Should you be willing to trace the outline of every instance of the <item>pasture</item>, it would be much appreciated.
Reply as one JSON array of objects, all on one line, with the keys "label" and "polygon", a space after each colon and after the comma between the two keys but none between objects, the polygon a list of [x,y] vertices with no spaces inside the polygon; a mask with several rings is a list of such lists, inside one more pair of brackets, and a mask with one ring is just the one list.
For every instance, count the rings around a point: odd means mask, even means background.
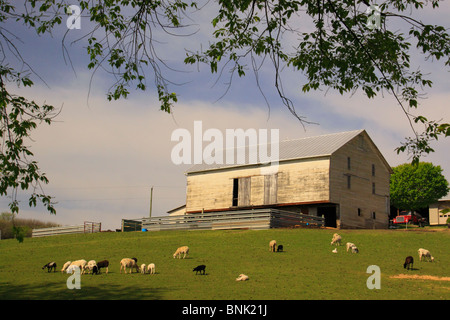
[{"label": "pasture", "polygon": [[[343,239],[337,253],[332,253],[331,239],[336,230],[318,229],[271,229],[266,230],[182,231],[104,233],[69,235],[40,238],[28,238],[22,243],[12,239],[0,241],[0,299],[101,299],[220,300],[282,300],[315,299],[339,300],[396,299],[439,299],[446,300],[450,298],[450,250],[450,231],[443,229],[436,231],[375,230],[337,230]],[[96,275],[87,274],[81,275],[81,289],[68,290],[66,282],[70,275],[59,272],[66,261],[78,259],[102,261],[106,258],[110,262],[109,273]],[[119,261],[125,257],[138,259],[138,264],[156,263],[156,274],[119,274]],[[371,275],[365,272],[370,265],[378,265],[381,271],[381,289],[367,289],[366,282]],[[419,248],[429,249],[435,258],[435,262],[420,262],[417,252]],[[189,245],[189,257],[175,260],[172,256],[178,246]],[[272,238],[284,246],[284,252],[269,252],[269,242]],[[403,269],[404,258],[409,255],[414,256],[414,270]],[[48,273],[40,268],[50,261],[57,262],[57,272]],[[345,242],[353,242],[359,247],[359,254],[346,253]],[[201,264],[206,265],[206,275],[196,274],[192,269]],[[248,275],[250,280],[239,282],[234,280],[242,273]],[[400,274],[414,276],[406,278]]]}]

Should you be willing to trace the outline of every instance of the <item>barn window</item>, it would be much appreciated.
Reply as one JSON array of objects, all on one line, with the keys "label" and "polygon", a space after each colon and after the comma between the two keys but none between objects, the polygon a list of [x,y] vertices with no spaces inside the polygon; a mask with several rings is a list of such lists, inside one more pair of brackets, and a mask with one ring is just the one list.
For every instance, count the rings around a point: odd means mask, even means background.
[{"label": "barn window", "polygon": [[233,179],[233,193],[232,206],[237,206],[238,204],[238,199],[239,183],[239,179]]},{"label": "barn window", "polygon": [[347,175],[347,188],[350,189],[351,189],[351,176],[349,175]]},{"label": "barn window", "polygon": [[350,170],[351,170],[351,158],[349,157],[347,157],[347,169]]},{"label": "barn window", "polygon": [[376,213],[374,212],[372,212],[372,219],[376,219]]},{"label": "barn window", "polygon": [[376,192],[376,188],[375,183],[372,183],[372,194],[375,194]]},{"label": "barn window", "polygon": [[375,176],[375,164],[372,164],[372,176]]},{"label": "barn window", "polygon": [[358,215],[360,218],[361,214],[361,210],[362,209],[358,208]]}]

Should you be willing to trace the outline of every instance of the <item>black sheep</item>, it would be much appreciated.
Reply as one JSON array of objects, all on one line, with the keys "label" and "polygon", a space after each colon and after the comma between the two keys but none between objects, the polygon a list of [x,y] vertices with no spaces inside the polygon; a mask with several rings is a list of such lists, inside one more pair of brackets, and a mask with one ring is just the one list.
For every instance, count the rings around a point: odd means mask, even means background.
[{"label": "black sheep", "polygon": [[277,248],[277,252],[283,252],[283,245],[279,245]]},{"label": "black sheep", "polygon": [[203,274],[205,274],[205,270],[206,266],[204,265],[200,265],[196,267],[192,270],[197,272],[196,273],[197,275],[200,270],[200,274],[203,270]]},{"label": "black sheep", "polygon": [[56,269],[56,266],[57,268],[56,262],[50,262],[48,263],[41,268],[43,269],[47,268],[48,272],[50,272],[52,268],[55,273]]},{"label": "black sheep", "polygon": [[407,268],[409,270],[413,268],[413,266],[414,260],[412,256],[407,256],[409,257],[406,257],[404,265],[405,270]]},{"label": "black sheep", "polygon": [[97,263],[97,272],[100,273],[101,268],[106,268],[106,273],[108,273],[109,260],[108,262],[108,260],[104,260]]}]

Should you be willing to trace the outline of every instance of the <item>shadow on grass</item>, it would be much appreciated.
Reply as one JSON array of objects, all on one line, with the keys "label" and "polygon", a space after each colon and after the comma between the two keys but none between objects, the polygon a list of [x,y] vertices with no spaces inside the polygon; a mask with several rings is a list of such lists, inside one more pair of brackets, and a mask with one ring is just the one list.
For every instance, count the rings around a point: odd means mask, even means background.
[{"label": "shadow on grass", "polygon": [[123,285],[111,284],[100,285],[84,284],[82,280],[80,289],[68,289],[65,280],[64,283],[58,282],[46,283],[44,286],[40,284],[2,284],[0,287],[0,300],[159,300],[163,299],[164,294],[174,289],[164,288],[158,288],[144,289],[131,286],[127,287]]}]

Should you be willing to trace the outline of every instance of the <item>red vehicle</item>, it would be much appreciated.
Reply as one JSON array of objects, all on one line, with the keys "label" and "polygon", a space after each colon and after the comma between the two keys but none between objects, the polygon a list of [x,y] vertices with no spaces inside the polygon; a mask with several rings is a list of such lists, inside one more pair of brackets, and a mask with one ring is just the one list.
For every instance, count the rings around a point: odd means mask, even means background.
[{"label": "red vehicle", "polygon": [[403,211],[400,214],[393,219],[393,223],[396,224],[405,224],[410,223],[417,224],[422,227],[425,222],[425,218],[424,218],[419,214],[415,212],[411,212]]}]

